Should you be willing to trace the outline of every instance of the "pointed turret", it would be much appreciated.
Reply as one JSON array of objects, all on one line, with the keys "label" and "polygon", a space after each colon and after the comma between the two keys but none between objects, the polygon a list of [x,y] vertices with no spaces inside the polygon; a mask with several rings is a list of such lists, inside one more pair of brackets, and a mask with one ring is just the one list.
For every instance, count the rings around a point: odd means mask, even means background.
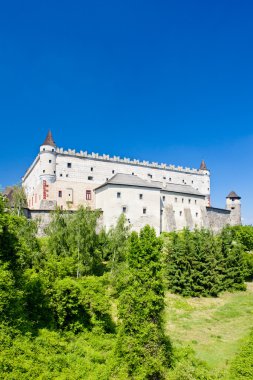
[{"label": "pointed turret", "polygon": [[46,138],[43,144],[40,145],[45,145],[54,147],[56,146],[54,141],[52,135],[51,131],[49,130],[47,134]]},{"label": "pointed turret", "polygon": [[241,197],[237,195],[234,191],[231,191],[227,196],[226,198],[237,199],[241,199]]},{"label": "pointed turret", "polygon": [[208,170],[206,164],[204,160],[202,160],[200,166],[199,170],[206,170],[207,171]]}]

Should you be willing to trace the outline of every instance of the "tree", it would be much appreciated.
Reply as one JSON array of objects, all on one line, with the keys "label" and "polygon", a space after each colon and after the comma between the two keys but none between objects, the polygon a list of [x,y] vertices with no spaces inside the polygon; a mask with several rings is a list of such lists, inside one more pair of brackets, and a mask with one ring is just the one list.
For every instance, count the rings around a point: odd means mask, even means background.
[{"label": "tree", "polygon": [[127,261],[127,268],[122,274],[126,280],[125,285],[119,297],[119,313],[120,323],[118,335],[117,354],[121,360],[126,364],[128,375],[136,379],[162,379],[164,374],[165,368],[170,363],[170,353],[169,344],[164,334],[162,322],[162,314],[164,307],[164,286],[162,269],[161,250],[161,243],[160,239],[156,237],[154,229],[147,226],[141,230],[139,237],[135,231],[130,235],[130,243],[126,259]]}]

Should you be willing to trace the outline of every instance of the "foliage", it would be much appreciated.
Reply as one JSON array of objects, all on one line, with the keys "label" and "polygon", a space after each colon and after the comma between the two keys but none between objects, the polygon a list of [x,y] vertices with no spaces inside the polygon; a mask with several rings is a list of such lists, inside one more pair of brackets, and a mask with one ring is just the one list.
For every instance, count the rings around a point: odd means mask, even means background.
[{"label": "foliage", "polygon": [[233,239],[233,235],[229,227],[223,230],[220,235],[214,236],[212,232],[204,229],[192,231],[185,229],[181,232],[174,232],[163,238],[164,240],[164,249],[166,258],[167,278],[169,289],[176,293],[186,296],[217,296],[221,291],[230,290],[245,290],[244,279],[245,281],[245,259],[242,245]]},{"label": "foliage", "polygon": [[124,288],[121,292],[119,299],[119,307],[118,312],[121,323],[119,329],[117,341],[117,354],[122,362],[126,364],[128,375],[136,379],[163,379],[165,368],[170,362],[170,346],[165,337],[162,324],[162,314],[164,307],[164,286],[162,272],[162,265],[160,257],[161,244],[160,240],[156,237],[154,229],[147,226],[141,230],[139,237],[134,231],[130,237],[130,243],[127,258],[128,267],[122,275],[127,278]]},{"label": "foliage", "polygon": [[245,340],[239,352],[233,361],[231,366],[230,377],[231,380],[242,380],[240,379],[251,380],[253,377],[253,330]]}]

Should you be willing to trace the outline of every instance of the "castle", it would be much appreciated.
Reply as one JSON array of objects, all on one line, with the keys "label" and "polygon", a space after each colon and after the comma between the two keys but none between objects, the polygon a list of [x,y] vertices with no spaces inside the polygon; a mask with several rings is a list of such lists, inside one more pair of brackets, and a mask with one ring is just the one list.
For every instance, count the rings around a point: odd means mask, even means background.
[{"label": "castle", "polygon": [[65,150],[56,146],[50,131],[49,131],[44,142],[40,147],[40,152],[22,179],[22,184],[26,193],[28,205],[28,216],[32,218],[41,217],[47,217],[53,209],[57,206],[65,210],[75,210],[81,205],[102,211],[102,223],[108,229],[115,224],[119,217],[123,212],[134,230],[138,231],[146,224],[153,226],[158,234],[165,231],[181,230],[185,227],[192,229],[196,227],[203,227],[210,228],[216,232],[220,230],[226,224],[234,225],[241,224],[241,199],[235,192],[231,192],[226,198],[226,209],[210,207],[210,172],[202,160],[199,170],[177,166],[126,158],[112,157],[95,153],[90,154],[85,151]]}]

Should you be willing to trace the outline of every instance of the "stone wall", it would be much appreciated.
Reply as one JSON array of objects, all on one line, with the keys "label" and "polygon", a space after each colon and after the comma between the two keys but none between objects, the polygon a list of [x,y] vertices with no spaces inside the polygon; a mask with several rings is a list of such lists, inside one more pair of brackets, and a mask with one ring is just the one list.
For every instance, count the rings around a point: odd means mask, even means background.
[{"label": "stone wall", "polygon": [[210,228],[213,232],[217,233],[220,232],[223,227],[229,224],[230,224],[230,212],[229,210],[216,208],[211,207],[207,207],[206,209],[207,215],[206,224],[205,228]]}]

